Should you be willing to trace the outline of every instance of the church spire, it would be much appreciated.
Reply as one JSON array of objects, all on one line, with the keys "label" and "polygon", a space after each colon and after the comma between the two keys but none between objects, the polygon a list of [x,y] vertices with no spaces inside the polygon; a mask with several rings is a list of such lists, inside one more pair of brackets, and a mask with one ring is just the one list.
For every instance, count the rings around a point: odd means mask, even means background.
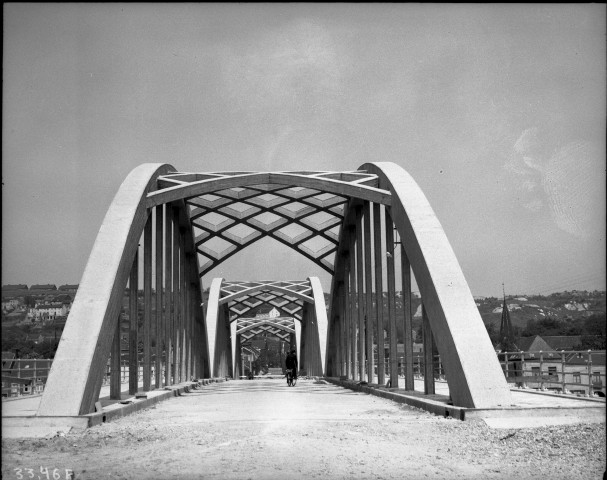
[{"label": "church spire", "polygon": [[516,345],[514,343],[514,334],[510,317],[508,307],[506,301],[504,285],[502,282],[503,292],[503,304],[502,313],[499,336],[501,345],[501,351],[512,351],[516,349]]}]

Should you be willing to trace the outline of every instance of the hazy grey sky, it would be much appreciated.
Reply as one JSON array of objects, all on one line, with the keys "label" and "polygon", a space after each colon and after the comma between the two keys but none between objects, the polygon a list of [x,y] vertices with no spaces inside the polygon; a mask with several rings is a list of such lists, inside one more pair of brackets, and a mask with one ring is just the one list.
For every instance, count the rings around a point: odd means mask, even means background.
[{"label": "hazy grey sky", "polygon": [[[409,171],[424,191],[444,228],[474,295],[500,295],[503,281],[508,293],[546,293],[567,289],[605,289],[605,70],[605,5],[353,4],[16,4],[4,4],[2,211],[2,283],[78,283],[105,212],[123,179],[135,166],[147,162],[170,163],[181,171],[322,169],[352,170],[369,161],[393,161]],[[327,288],[327,277],[311,263],[278,246],[241,252],[203,279],[207,287],[212,276],[241,280],[320,276]]]}]

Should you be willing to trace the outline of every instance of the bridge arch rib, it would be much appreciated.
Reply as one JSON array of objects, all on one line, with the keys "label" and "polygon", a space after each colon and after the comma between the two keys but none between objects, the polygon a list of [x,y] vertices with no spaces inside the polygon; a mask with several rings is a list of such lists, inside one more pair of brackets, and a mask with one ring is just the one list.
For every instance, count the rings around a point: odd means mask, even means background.
[{"label": "bridge arch rib", "polygon": [[132,265],[136,262],[139,243],[143,231],[150,218],[150,211],[146,205],[146,194],[157,187],[158,176],[175,171],[172,166],[164,164],[143,164],[135,169],[128,175],[115,196],[102,223],[84,272],[56,353],[37,415],[52,416],[75,416],[92,412],[99,395],[101,383],[119,320],[125,287],[133,271]]},{"label": "bridge arch rib", "polygon": [[[433,394],[433,345],[434,341],[441,357],[452,399],[455,405],[473,408],[490,407],[509,403],[510,392],[479,313],[455,255],[440,224],[421,189],[407,172],[394,163],[365,163],[360,170],[377,175],[379,188],[391,192],[391,204],[387,207],[351,198],[344,214],[341,240],[337,253],[330,300],[331,356],[327,369],[330,374],[364,379],[366,362],[367,375],[374,370],[373,356],[364,354],[373,348],[372,327],[365,318],[374,314],[377,320],[376,333],[384,330],[382,301],[376,300],[374,313],[371,282],[372,262],[375,268],[376,292],[385,291],[382,282],[383,263],[386,262],[390,370],[391,387],[398,387],[397,338],[394,281],[394,246],[399,243],[402,255],[404,318],[404,346],[407,368],[405,389],[413,390],[411,319],[411,270],[415,275],[422,299],[424,342],[425,392]],[[383,349],[378,348],[378,381],[383,384],[384,377]],[[394,230],[399,234],[400,242],[396,243],[393,238]],[[371,230],[374,238],[371,244]]]}]

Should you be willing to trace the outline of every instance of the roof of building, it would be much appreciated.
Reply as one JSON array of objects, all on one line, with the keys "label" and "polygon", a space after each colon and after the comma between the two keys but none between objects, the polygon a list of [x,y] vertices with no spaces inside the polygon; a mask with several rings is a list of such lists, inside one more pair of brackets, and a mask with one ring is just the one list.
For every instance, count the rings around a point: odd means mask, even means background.
[{"label": "roof of building", "polygon": [[60,303],[55,302],[51,303],[46,303],[38,304],[35,308],[41,309],[40,308],[44,309],[53,308],[61,308],[63,307],[63,303]]},{"label": "roof of building", "polygon": [[64,293],[64,294],[57,295],[54,300],[56,301],[54,302],[71,303],[72,301],[72,296]]},{"label": "roof of building", "polygon": [[555,349],[548,344],[541,336],[537,335],[531,337],[523,337],[519,339],[515,342],[518,350],[521,351],[554,351]]},{"label": "roof of building", "polygon": [[[577,364],[586,366],[588,363],[588,356],[585,352],[580,354],[573,354],[569,356],[566,361],[567,364]],[[591,352],[591,359],[592,365],[599,365],[606,366],[606,356],[605,352]]]},{"label": "roof of building", "polygon": [[79,286],[78,284],[74,285],[64,284],[66,285],[62,285],[57,289],[61,291],[72,290],[77,290]]},{"label": "roof of building", "polygon": [[42,284],[38,285],[32,285],[30,288],[30,290],[57,290],[57,289],[56,285],[52,284],[47,284],[45,285]]},{"label": "roof of building", "polygon": [[553,349],[558,350],[575,350],[581,347],[582,342],[581,340],[581,336],[541,336]]},{"label": "roof of building", "polygon": [[28,290],[28,286],[24,284],[18,284],[12,285],[8,284],[10,285],[4,285],[0,288],[3,290]]}]

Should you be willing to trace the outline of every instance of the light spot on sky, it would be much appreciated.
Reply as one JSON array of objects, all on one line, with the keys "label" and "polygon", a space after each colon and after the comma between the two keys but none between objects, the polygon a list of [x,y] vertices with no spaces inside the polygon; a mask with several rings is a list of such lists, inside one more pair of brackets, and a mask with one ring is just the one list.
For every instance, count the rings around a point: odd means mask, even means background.
[{"label": "light spot on sky", "polygon": [[546,141],[537,126],[523,131],[513,147],[513,154],[505,167],[521,180],[517,188],[526,193],[524,207],[532,212],[549,214],[557,226],[565,232],[581,239],[589,238],[591,231],[596,229],[597,217],[595,211],[604,209],[604,203],[601,199],[603,177],[596,177],[601,170],[601,163],[604,157],[598,149],[590,142],[581,140],[568,143],[563,146],[553,145]]}]

